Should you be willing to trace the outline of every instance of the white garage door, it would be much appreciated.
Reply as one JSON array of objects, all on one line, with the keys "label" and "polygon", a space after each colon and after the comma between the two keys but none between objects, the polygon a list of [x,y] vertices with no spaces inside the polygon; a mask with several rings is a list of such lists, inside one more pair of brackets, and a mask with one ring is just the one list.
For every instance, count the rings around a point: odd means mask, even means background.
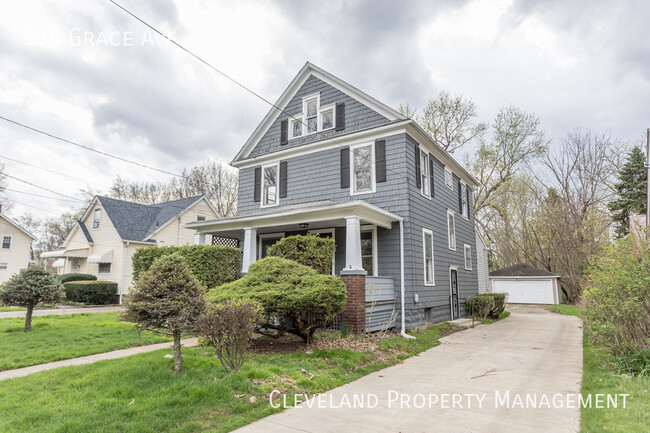
[{"label": "white garage door", "polygon": [[554,304],[553,289],[553,284],[551,279],[533,280],[535,279],[504,280],[493,279],[493,293],[507,293],[508,295],[506,302],[511,303],[544,304]]}]

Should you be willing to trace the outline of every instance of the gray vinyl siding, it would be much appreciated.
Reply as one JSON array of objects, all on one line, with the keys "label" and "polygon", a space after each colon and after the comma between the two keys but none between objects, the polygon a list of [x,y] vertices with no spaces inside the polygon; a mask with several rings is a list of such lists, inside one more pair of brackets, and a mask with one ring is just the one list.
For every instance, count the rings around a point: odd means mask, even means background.
[{"label": "gray vinyl siding", "polygon": [[[287,105],[284,112],[280,114],[250,154],[253,157],[273,152],[324,138],[351,132],[387,123],[389,120],[353,98],[313,76],[310,76]],[[287,145],[280,146],[280,122],[292,116],[302,114],[302,98],[320,92],[320,106],[326,106],[337,103],[345,103],[345,130],[337,132],[333,129],[290,140]]]}]

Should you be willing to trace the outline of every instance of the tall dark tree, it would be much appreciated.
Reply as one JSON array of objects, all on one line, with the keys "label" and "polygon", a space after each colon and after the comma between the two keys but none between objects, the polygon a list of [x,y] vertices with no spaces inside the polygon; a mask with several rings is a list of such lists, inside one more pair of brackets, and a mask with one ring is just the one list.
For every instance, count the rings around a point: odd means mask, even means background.
[{"label": "tall dark tree", "polygon": [[609,208],[612,212],[612,218],[617,226],[616,231],[617,237],[621,237],[626,236],[629,232],[630,215],[646,213],[647,181],[647,171],[645,167],[645,157],[641,147],[635,147],[630,153],[626,162],[619,172],[619,181],[615,186],[618,198],[608,204]]}]

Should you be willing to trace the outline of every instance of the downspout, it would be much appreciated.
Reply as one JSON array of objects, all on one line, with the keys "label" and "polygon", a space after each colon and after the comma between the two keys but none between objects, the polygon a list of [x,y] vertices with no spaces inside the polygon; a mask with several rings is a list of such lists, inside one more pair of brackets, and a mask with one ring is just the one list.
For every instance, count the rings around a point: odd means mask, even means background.
[{"label": "downspout", "polygon": [[416,337],[406,334],[405,325],[405,279],[404,275],[405,271],[404,266],[404,237],[403,218],[399,220],[400,232],[400,275],[401,297],[401,330],[400,335],[405,338],[410,339],[415,339]]},{"label": "downspout", "polygon": [[125,271],[126,261],[127,249],[129,245],[129,241],[123,243],[123,253],[122,262],[121,277],[121,281],[119,291],[119,303],[121,306],[122,302],[123,294],[123,290],[125,279]]}]

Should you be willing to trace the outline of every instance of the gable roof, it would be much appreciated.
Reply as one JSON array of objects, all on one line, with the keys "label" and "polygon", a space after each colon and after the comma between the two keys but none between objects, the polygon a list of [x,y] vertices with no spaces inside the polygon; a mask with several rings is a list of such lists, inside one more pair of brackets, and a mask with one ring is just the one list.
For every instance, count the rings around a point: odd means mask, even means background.
[{"label": "gable roof", "polygon": [[408,119],[404,115],[346,82],[309,62],[305,64],[280,96],[276,102],[235,157],[232,162],[243,160],[249,155],[262,137],[296,94],[308,78],[312,75],[330,85],[338,89],[382,115],[391,121]]},{"label": "gable roof", "polygon": [[122,240],[129,241],[153,242],[148,239],[150,235],[182,213],[194,204],[205,197],[201,195],[163,203],[148,205],[124,201],[102,196],[95,197],[101,204],[119,235]]},{"label": "gable roof", "polygon": [[6,221],[11,225],[12,225],[21,231],[28,236],[33,240],[37,240],[37,238],[19,224],[10,218],[6,215],[4,213],[0,212],[0,218],[4,219]]},{"label": "gable roof", "polygon": [[512,266],[501,269],[490,273],[490,277],[506,277],[510,276],[515,277],[548,277],[561,278],[561,276],[552,273],[532,266],[527,264],[519,263]]},{"label": "gable roof", "polygon": [[93,243],[93,240],[84,222],[80,220],[77,222],[79,227],[84,235],[86,239],[89,243]]}]

